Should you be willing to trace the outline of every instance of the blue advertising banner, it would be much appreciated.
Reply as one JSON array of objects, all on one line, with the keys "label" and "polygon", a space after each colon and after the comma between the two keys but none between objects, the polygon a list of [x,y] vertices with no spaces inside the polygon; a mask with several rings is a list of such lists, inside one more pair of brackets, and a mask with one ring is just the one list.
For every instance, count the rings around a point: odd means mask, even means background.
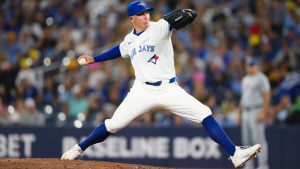
[{"label": "blue advertising banner", "polygon": [[[197,167],[220,168],[232,168],[232,165],[223,149],[210,139],[202,128],[127,128],[110,137],[103,143],[94,145],[85,151],[83,159],[107,161],[170,167],[189,167],[193,168]],[[38,158],[60,158],[61,154],[84,138],[91,132],[92,128],[77,129],[73,128],[35,128],[14,127],[10,128],[0,128],[0,157],[15,157]],[[299,168],[299,164],[296,163],[300,149],[300,134],[300,127],[272,127],[267,129],[267,135],[269,147],[269,158],[270,168],[286,169]],[[225,130],[236,144],[240,144],[240,128],[231,128]]]}]

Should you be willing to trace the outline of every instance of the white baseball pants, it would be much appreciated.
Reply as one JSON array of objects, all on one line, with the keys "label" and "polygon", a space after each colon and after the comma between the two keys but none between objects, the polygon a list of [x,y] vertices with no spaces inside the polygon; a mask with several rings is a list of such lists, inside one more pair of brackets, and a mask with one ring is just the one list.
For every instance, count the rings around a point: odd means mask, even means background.
[{"label": "white baseball pants", "polygon": [[180,116],[198,123],[202,122],[204,118],[212,114],[210,108],[200,102],[182,89],[176,82],[170,84],[168,81],[164,82],[159,86],[152,86],[136,80],[133,86],[130,91],[126,97],[114,113],[111,119],[104,120],[106,127],[109,132],[114,133],[118,131],[126,126],[134,119],[148,110],[155,107],[161,107],[169,110],[173,113]]}]

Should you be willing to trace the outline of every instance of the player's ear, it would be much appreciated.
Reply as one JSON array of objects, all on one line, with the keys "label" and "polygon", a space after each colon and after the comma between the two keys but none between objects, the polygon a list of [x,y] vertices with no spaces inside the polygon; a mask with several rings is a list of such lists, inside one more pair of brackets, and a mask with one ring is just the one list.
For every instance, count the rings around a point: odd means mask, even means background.
[{"label": "player's ear", "polygon": [[132,16],[129,16],[129,19],[132,23],[133,17]]}]

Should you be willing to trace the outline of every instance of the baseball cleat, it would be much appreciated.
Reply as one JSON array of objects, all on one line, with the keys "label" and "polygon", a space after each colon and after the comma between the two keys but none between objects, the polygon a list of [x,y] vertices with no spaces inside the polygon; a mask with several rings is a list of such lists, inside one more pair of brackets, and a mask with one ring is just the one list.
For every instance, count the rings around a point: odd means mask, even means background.
[{"label": "baseball cleat", "polygon": [[256,144],[256,145],[249,147],[242,147],[236,146],[236,150],[233,156],[230,157],[231,160],[235,168],[238,168],[244,166],[245,163],[249,160],[254,157],[259,153],[261,149],[261,145],[260,144]]},{"label": "baseball cleat", "polygon": [[75,145],[69,150],[62,155],[61,160],[73,160],[78,158],[83,154],[83,150],[80,148],[78,144]]}]

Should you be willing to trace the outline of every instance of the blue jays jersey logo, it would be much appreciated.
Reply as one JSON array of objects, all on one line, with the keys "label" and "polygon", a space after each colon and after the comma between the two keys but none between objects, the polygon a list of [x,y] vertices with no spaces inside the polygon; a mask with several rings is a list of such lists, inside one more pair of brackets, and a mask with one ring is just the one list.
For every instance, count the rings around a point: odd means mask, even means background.
[{"label": "blue jays jersey logo", "polygon": [[[155,46],[151,45],[142,45],[138,46],[138,47],[131,50],[131,53],[130,56],[132,60],[133,58],[137,53],[148,52],[154,52],[155,48]],[[133,41],[129,42],[130,43]]]},{"label": "blue jays jersey logo", "polygon": [[149,64],[149,62],[154,64],[155,64],[155,66],[159,58],[159,55],[158,57],[155,53],[155,55],[151,57],[148,61]]}]

